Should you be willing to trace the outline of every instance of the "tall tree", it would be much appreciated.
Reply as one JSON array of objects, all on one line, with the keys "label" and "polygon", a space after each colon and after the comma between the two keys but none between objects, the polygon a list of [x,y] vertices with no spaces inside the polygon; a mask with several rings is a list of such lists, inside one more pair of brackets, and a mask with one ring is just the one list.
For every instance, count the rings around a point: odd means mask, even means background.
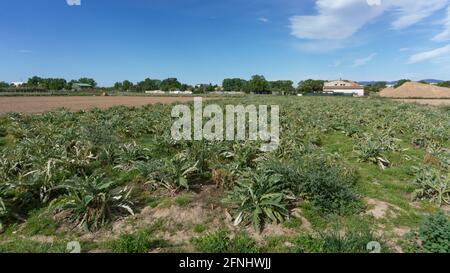
[{"label": "tall tree", "polygon": [[77,81],[80,83],[88,84],[92,86],[92,87],[96,87],[97,85],[96,81],[94,79],[90,78],[83,77],[85,78],[81,78]]},{"label": "tall tree", "polygon": [[10,84],[7,83],[3,81],[0,81],[0,88],[6,88],[10,87]]},{"label": "tall tree", "polygon": [[133,83],[132,82],[128,80],[124,80],[122,84],[122,90],[125,91],[130,91],[132,89],[133,85]]},{"label": "tall tree", "polygon": [[376,82],[365,86],[364,88],[365,92],[370,93],[377,93],[381,91],[383,89],[387,87],[387,83],[385,82]]},{"label": "tall tree", "polygon": [[298,87],[298,92],[302,93],[306,93],[323,92],[324,82],[323,80],[317,80],[309,79],[307,80],[306,80],[299,82]]},{"label": "tall tree", "polygon": [[260,75],[254,75],[248,83],[247,90],[249,92],[251,92],[259,94],[265,94],[270,93],[270,87],[269,83],[265,78],[264,76]]},{"label": "tall tree", "polygon": [[138,83],[137,86],[136,90],[141,92],[145,91],[149,91],[158,90],[160,89],[161,81],[159,80],[147,78],[145,80]]},{"label": "tall tree", "polygon": [[161,90],[166,91],[171,91],[180,90],[181,88],[181,83],[176,79],[178,78],[169,78],[162,81],[160,86]]},{"label": "tall tree", "polygon": [[32,87],[38,87],[40,83],[41,83],[43,79],[37,76],[33,76],[33,77],[28,79],[27,84],[27,86]]},{"label": "tall tree", "polygon": [[121,82],[116,82],[114,85],[114,89],[118,91],[123,91],[123,83]]},{"label": "tall tree", "polygon": [[228,79],[224,79],[222,84],[224,92],[225,91],[237,91],[237,92],[241,91],[245,91],[248,83],[246,80],[238,78],[226,78]]},{"label": "tall tree", "polygon": [[295,93],[295,89],[293,86],[293,82],[289,80],[280,80],[278,81],[271,81],[270,84],[270,88],[272,92],[277,92],[281,94],[293,94]]}]

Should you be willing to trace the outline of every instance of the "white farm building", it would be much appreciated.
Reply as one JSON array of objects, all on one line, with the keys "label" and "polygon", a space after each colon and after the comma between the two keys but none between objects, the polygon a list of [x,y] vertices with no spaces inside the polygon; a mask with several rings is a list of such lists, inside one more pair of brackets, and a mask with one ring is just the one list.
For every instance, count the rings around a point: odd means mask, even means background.
[{"label": "white farm building", "polygon": [[355,96],[364,96],[364,87],[355,82],[351,81],[336,80],[338,81],[333,81],[325,82],[323,91],[326,93],[337,93],[352,94]]}]

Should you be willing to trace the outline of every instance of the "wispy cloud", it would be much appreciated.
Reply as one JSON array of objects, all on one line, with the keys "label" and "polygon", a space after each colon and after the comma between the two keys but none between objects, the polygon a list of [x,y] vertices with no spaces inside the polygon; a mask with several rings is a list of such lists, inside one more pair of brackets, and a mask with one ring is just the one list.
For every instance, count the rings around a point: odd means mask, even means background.
[{"label": "wispy cloud", "polygon": [[417,53],[411,56],[408,61],[408,64],[413,64],[417,63],[431,60],[443,57],[450,55],[450,44],[448,45],[443,47],[428,51]]},{"label": "wispy cloud", "polygon": [[352,65],[350,66],[353,67],[359,67],[365,65],[374,59],[377,55],[377,53],[372,53],[372,54],[366,57],[357,59],[354,60]]},{"label": "wispy cloud", "polygon": [[447,10],[447,14],[446,18],[442,21],[443,27],[444,25],[444,30],[433,38],[434,41],[440,42],[450,40],[450,5]]},{"label": "wispy cloud", "polygon": [[81,4],[81,0],[66,0],[66,3],[70,6],[80,6]]},{"label": "wispy cloud", "polygon": [[258,21],[265,23],[269,22],[269,19],[265,17],[261,17],[257,19],[260,20]]},{"label": "wispy cloud", "polygon": [[382,15],[389,12],[395,18],[391,23],[392,29],[400,30],[411,26],[429,17],[449,4],[450,0],[429,0],[425,1],[409,0],[316,0],[316,5],[317,15],[299,16],[294,16],[290,18],[291,35],[301,39],[318,40],[331,40],[335,41],[348,39],[358,32],[362,28]]},{"label": "wispy cloud", "polygon": [[27,54],[34,52],[32,50],[26,49],[21,49],[17,51],[20,53]]}]

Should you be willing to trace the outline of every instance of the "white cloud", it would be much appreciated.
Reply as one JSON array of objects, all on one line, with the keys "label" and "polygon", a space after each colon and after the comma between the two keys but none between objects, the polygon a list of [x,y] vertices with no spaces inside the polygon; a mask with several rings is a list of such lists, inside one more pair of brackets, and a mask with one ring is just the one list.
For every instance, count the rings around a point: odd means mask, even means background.
[{"label": "white cloud", "polygon": [[264,17],[261,17],[257,19],[260,21],[265,23],[270,21],[269,20],[269,19]]},{"label": "white cloud", "polygon": [[355,59],[352,65],[352,67],[357,67],[362,66],[368,63],[374,59],[377,55],[377,53],[372,53],[372,54],[364,58]]},{"label": "white cloud", "polygon": [[450,40],[450,6],[449,6],[447,11],[447,15],[445,19],[441,22],[444,26],[444,31],[443,31],[434,37],[433,40],[439,42]]},{"label": "white cloud", "polygon": [[443,47],[428,51],[422,52],[412,55],[409,59],[408,63],[411,64],[427,61],[442,57],[449,55],[450,55],[450,44],[448,45]]},{"label": "white cloud", "polygon": [[81,0],[66,0],[66,3],[70,6],[80,6],[81,4]]},{"label": "white cloud", "polygon": [[392,13],[395,18],[391,25],[393,29],[403,29],[411,26],[429,17],[449,4],[450,0],[382,0],[379,6],[377,0],[358,0],[316,0],[316,5],[317,15],[307,16],[294,16],[290,18],[292,35],[302,39],[331,40],[339,40],[346,39],[352,36],[363,27],[382,15],[388,12]]}]

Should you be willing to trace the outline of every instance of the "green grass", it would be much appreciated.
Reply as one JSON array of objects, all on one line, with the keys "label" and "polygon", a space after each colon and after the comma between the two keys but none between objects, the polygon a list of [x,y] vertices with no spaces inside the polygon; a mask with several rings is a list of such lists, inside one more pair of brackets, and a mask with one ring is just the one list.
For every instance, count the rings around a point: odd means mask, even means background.
[{"label": "green grass", "polygon": [[186,207],[190,205],[193,202],[194,198],[192,194],[185,194],[180,196],[179,196],[175,199],[175,203],[179,206],[182,207]]},{"label": "green grass", "polygon": [[153,236],[151,231],[147,230],[143,230],[132,234],[122,234],[117,240],[112,242],[112,248],[113,252],[120,253],[147,253],[153,249],[161,247],[165,247],[169,244],[164,240],[158,239]]},{"label": "green grass", "polygon": [[28,240],[18,239],[8,242],[0,242],[0,253],[66,253],[66,244],[62,243],[44,243]]},{"label": "green grass", "polygon": [[194,229],[192,230],[196,233],[200,233],[198,234],[205,232],[207,228],[205,225],[201,224],[195,224],[192,229]]},{"label": "green grass", "polygon": [[52,236],[56,235],[59,226],[48,212],[40,210],[33,213],[28,219],[25,225],[25,228],[21,231],[24,235],[31,236],[37,235]]},{"label": "green grass", "polygon": [[259,248],[255,240],[246,234],[244,233],[236,233],[232,239],[231,236],[232,234],[225,230],[220,230],[213,233],[208,234],[202,237],[194,238],[192,239],[192,243],[198,251],[205,253],[255,253],[259,252]]},{"label": "green grass", "polygon": [[145,202],[147,206],[149,206],[153,208],[155,208],[160,204],[163,199],[161,197],[155,196],[149,196],[150,197],[146,198],[146,201]]}]

